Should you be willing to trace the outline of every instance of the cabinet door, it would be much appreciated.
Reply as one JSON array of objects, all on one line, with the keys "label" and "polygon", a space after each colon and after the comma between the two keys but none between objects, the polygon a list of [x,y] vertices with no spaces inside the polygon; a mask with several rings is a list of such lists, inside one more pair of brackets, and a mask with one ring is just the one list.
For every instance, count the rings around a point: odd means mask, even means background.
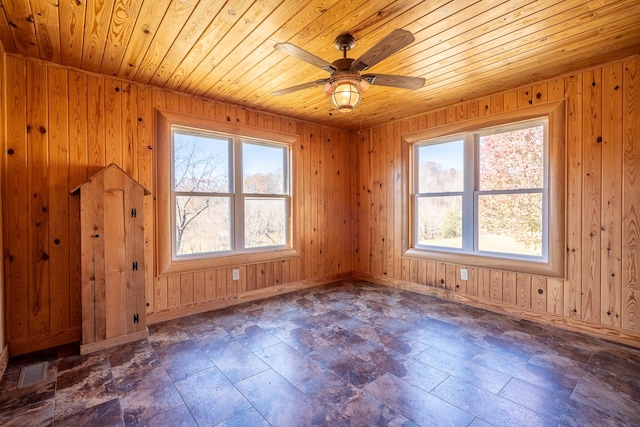
[{"label": "cabinet door", "polygon": [[104,230],[103,234],[104,256],[104,299],[105,335],[106,339],[122,336],[144,329],[145,323],[140,321],[140,312],[144,313],[144,308],[140,311],[139,287],[144,291],[143,225],[143,218],[137,214],[142,211],[132,194],[119,189],[108,189],[103,192],[104,208]]},{"label": "cabinet door", "polygon": [[138,189],[137,193],[133,191],[125,193],[124,203],[125,231],[125,263],[127,267],[126,290],[127,334],[146,330],[145,283],[144,244],[144,210],[142,189]]},{"label": "cabinet door", "polygon": [[103,235],[104,255],[104,283],[106,328],[105,333],[107,339],[128,334],[127,297],[127,281],[131,268],[127,255],[127,228],[126,207],[129,203],[126,193],[119,189],[108,189],[103,192],[104,204],[104,231]]}]

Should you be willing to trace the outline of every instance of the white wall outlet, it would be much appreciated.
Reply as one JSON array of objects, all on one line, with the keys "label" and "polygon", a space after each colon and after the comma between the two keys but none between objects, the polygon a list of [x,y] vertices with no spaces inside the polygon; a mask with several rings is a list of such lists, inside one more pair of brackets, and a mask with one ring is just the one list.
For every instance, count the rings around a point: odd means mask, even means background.
[{"label": "white wall outlet", "polygon": [[233,269],[232,272],[232,280],[239,280],[240,276],[240,272],[239,269]]},{"label": "white wall outlet", "polygon": [[468,280],[468,270],[466,269],[461,269],[460,272],[460,279],[465,281]]}]

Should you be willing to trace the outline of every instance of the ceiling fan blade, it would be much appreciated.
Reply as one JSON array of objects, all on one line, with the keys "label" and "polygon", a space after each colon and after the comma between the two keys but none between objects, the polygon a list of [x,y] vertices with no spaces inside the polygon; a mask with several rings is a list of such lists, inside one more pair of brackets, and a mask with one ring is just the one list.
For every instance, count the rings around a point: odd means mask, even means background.
[{"label": "ceiling fan blade", "polygon": [[414,36],[408,31],[400,29],[395,29],[352,63],[351,70],[363,71],[383,60],[415,41]]},{"label": "ceiling fan blade", "polygon": [[423,78],[404,76],[380,74],[367,74],[362,76],[363,79],[367,80],[370,84],[400,88],[414,90],[421,89],[424,85],[426,80]]},{"label": "ceiling fan blade", "polygon": [[330,79],[326,79],[320,79],[313,82],[309,82],[283,89],[277,90],[271,93],[273,95],[283,95],[315,86],[322,85]]},{"label": "ceiling fan blade", "polygon": [[274,46],[274,48],[291,56],[309,63],[317,67],[325,70],[329,72],[335,71],[335,67],[328,62],[320,58],[301,48],[290,43],[279,43]]}]

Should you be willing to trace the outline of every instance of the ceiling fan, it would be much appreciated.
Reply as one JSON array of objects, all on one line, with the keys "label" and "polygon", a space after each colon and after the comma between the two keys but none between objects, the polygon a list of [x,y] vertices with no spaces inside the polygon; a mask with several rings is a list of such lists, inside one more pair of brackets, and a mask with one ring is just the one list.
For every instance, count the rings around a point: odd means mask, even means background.
[{"label": "ceiling fan", "polygon": [[342,34],[335,39],[334,46],[343,53],[343,57],[330,63],[297,46],[290,43],[278,43],[274,47],[278,50],[299,59],[303,60],[330,73],[330,77],[271,92],[275,95],[283,95],[311,87],[322,85],[325,93],[330,96],[334,104],[340,112],[351,112],[360,102],[363,94],[371,84],[414,90],[421,88],[425,85],[425,78],[372,73],[363,75],[360,73],[397,52],[415,41],[414,37],[410,32],[400,29],[395,29],[357,59],[347,58],[347,51],[355,47],[355,38],[349,34]]}]

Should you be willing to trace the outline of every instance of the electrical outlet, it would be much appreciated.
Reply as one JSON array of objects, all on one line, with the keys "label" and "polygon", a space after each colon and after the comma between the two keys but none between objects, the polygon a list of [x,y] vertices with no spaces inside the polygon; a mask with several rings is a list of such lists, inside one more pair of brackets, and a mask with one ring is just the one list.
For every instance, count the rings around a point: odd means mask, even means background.
[{"label": "electrical outlet", "polygon": [[465,281],[468,280],[468,270],[466,269],[461,269],[460,272],[460,279]]},{"label": "electrical outlet", "polygon": [[232,280],[239,280],[240,276],[240,272],[239,269],[233,269],[232,272]]}]

